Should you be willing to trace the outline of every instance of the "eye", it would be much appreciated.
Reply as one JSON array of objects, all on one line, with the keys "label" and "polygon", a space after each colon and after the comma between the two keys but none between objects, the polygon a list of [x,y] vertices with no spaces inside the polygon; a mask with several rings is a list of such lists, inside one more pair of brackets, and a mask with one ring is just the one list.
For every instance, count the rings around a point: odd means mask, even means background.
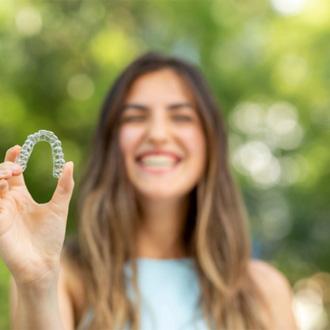
[{"label": "eye", "polygon": [[124,122],[138,121],[141,120],[145,118],[145,116],[132,116],[128,117],[129,116],[125,117],[121,120]]},{"label": "eye", "polygon": [[189,116],[181,115],[177,115],[173,117],[175,117],[175,118],[180,120],[181,122],[181,120],[186,121],[190,121],[193,119]]}]

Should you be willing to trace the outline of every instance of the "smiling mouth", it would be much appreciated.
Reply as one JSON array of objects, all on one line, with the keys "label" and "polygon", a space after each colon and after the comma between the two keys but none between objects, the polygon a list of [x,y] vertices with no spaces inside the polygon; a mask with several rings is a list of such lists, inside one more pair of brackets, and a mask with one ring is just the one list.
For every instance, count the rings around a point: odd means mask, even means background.
[{"label": "smiling mouth", "polygon": [[136,162],[141,170],[142,169],[145,172],[152,174],[162,174],[169,173],[177,169],[178,166],[181,162],[181,160],[179,160],[170,166],[160,165],[156,165],[150,166],[152,165],[147,165],[140,161],[136,161]]}]

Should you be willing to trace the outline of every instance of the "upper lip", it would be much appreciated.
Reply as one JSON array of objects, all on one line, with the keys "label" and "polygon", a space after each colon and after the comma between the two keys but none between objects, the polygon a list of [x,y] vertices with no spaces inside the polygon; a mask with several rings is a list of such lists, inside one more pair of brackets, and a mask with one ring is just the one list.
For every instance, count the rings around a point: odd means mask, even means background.
[{"label": "upper lip", "polygon": [[151,151],[146,151],[139,154],[136,159],[139,160],[141,160],[142,157],[149,155],[162,155],[169,156],[173,158],[177,161],[181,160],[182,158],[175,153],[171,151],[163,150],[149,150]]}]

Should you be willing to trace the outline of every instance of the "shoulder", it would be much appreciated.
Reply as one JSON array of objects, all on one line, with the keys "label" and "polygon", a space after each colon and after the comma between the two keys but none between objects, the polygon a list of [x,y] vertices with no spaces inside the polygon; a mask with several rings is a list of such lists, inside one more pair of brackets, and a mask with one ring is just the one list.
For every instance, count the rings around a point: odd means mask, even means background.
[{"label": "shoulder", "polygon": [[[290,286],[289,282],[283,273],[270,264],[264,261],[256,259],[252,259],[249,264],[249,270],[254,277],[254,278],[258,280],[260,284],[264,284],[264,282],[267,282],[269,288],[273,288],[276,286],[277,289],[280,288],[286,291]],[[269,287],[270,283],[272,285]]]},{"label": "shoulder", "polygon": [[249,271],[256,283],[258,285],[265,295],[271,297],[273,301],[277,299],[282,301],[283,300],[287,302],[292,295],[291,285],[285,275],[273,266],[265,261],[253,259],[249,264]]},{"label": "shoulder", "polygon": [[267,262],[260,260],[252,259],[249,264],[249,271],[264,297],[271,311],[274,321],[274,330],[280,329],[297,330],[296,322],[293,311],[293,296],[290,283],[283,273]]}]

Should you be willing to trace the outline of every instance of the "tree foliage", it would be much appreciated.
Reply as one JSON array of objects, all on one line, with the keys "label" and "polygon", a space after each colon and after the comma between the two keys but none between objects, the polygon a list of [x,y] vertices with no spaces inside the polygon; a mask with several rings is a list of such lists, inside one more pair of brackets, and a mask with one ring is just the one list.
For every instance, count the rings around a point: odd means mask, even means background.
[{"label": "tree foliage", "polygon": [[[317,276],[319,285],[329,286],[330,258],[330,202],[330,97],[330,4],[327,0],[303,1],[284,1],[277,0],[221,1],[202,0],[140,1],[92,1],[72,0],[42,1],[38,0],[16,1],[5,0],[0,2],[0,152],[3,156],[7,148],[24,142],[26,136],[40,129],[53,130],[62,140],[66,159],[75,161],[77,181],[86,161],[90,138],[96,123],[101,103],[113,80],[123,67],[142,52],[152,49],[183,57],[201,67],[218,99],[227,121],[230,138],[231,158],[234,173],[241,185],[250,216],[255,255],[271,262],[287,275],[293,285],[301,285],[301,280]],[[55,186],[55,179],[51,179],[51,159],[49,146],[41,144],[36,147],[25,174],[27,183],[35,199],[43,203],[49,199]],[[0,263],[0,313],[5,316],[8,311],[7,281],[9,274]],[[75,206],[77,191],[75,191],[69,222],[68,233],[75,231]],[[8,329],[8,318],[1,317],[0,328]]]}]

